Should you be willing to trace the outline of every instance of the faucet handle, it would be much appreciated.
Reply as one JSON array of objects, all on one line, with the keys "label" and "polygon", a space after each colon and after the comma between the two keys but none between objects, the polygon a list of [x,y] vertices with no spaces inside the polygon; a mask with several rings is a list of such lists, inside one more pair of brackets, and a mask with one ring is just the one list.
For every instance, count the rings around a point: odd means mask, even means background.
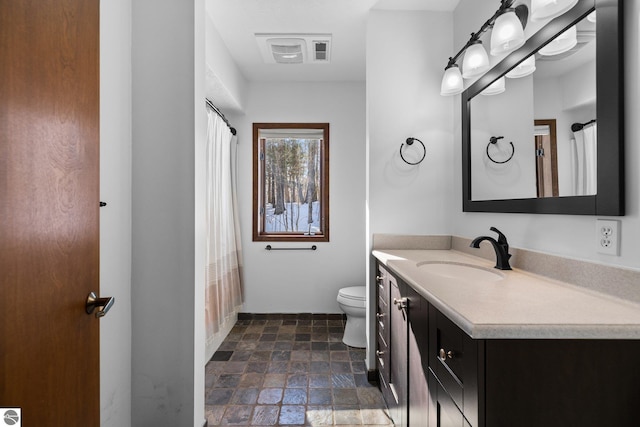
[{"label": "faucet handle", "polygon": [[505,235],[495,227],[490,227],[490,230],[497,233],[498,235],[498,243],[502,245],[506,245],[508,249],[508,243]]}]

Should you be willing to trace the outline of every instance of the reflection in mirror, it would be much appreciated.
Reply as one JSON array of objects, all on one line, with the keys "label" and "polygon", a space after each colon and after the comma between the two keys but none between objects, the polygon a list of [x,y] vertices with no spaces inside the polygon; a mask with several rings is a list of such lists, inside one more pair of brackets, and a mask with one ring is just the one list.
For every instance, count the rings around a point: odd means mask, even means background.
[{"label": "reflection in mirror", "polygon": [[[503,92],[494,91],[494,96],[475,96],[470,101],[471,121],[470,150],[472,189],[471,199],[475,201],[576,196],[597,194],[596,69],[596,40],[595,23],[585,18],[558,35],[555,39],[507,73],[506,86]],[[492,85],[480,93],[486,95],[492,94]],[[505,137],[488,146],[492,137]],[[508,158],[514,152],[513,158],[504,162],[499,161]]]}]

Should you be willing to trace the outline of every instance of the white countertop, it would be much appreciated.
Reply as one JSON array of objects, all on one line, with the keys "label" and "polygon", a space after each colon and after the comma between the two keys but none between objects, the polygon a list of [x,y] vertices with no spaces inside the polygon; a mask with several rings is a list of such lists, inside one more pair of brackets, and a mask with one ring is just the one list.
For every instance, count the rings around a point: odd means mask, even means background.
[{"label": "white countertop", "polygon": [[[553,280],[517,269],[506,271],[494,269],[494,263],[453,250],[374,250],[373,255],[473,338],[480,339],[640,339],[640,305],[563,282]],[[480,267],[479,277],[491,271],[503,276],[494,280],[466,280],[431,273],[419,264],[433,262],[462,263]]]}]

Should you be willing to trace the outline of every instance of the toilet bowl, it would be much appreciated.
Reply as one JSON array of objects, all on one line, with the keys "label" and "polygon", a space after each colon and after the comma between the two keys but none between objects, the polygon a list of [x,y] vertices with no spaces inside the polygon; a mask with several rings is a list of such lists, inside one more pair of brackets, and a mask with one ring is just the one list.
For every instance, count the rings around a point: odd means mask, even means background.
[{"label": "toilet bowl", "polygon": [[362,348],[366,347],[366,286],[355,286],[353,287],[347,287],[340,289],[337,297],[337,301],[341,309],[346,315],[347,319],[343,337],[343,343],[351,347]]}]

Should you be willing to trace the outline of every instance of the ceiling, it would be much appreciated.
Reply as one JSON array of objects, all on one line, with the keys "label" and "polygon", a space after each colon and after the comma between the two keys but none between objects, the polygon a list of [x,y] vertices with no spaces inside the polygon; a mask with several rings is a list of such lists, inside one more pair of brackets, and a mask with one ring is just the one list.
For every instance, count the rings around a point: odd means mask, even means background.
[{"label": "ceiling", "polygon": [[[366,22],[370,9],[390,10],[416,10],[453,11],[460,0],[206,0],[207,11],[229,51],[245,78],[250,81],[294,82],[327,81],[365,81]],[[331,61],[327,64],[264,64],[254,33],[332,33]]]}]

